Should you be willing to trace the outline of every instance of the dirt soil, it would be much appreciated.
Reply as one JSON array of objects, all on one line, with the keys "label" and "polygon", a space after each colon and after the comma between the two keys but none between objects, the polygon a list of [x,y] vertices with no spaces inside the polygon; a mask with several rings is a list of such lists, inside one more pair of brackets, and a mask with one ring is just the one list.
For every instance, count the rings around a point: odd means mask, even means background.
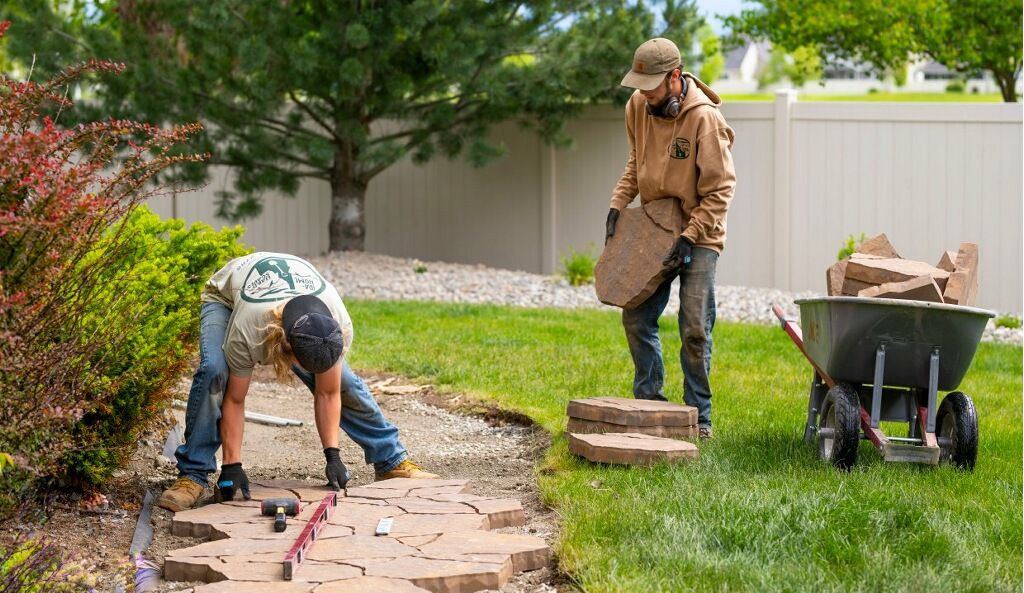
[{"label": "dirt soil", "polygon": [[[461,394],[440,394],[429,386],[416,386],[401,377],[371,373],[359,373],[371,388],[387,418],[400,429],[401,439],[415,462],[444,478],[470,479],[475,494],[521,499],[527,518],[526,526],[499,530],[544,537],[552,547],[558,531],[557,515],[543,504],[537,491],[534,469],[550,441],[545,433],[522,417],[479,406]],[[166,411],[163,421],[142,439],[129,467],[119,472],[105,493],[109,503],[106,508],[83,510],[78,499],[62,499],[49,504],[50,518],[40,526],[29,517],[6,530],[9,537],[16,531],[34,530],[48,536],[96,576],[96,591],[116,591],[134,580],[134,568],[126,558],[147,488],[156,496],[177,477],[173,462],[161,455],[165,438],[174,421],[184,424],[183,410]],[[249,422],[245,427],[242,463],[250,479],[300,479],[315,482],[325,481],[322,448],[315,429],[311,393],[298,380],[291,386],[276,383],[267,369],[258,369],[247,397],[247,410],[303,421],[302,427],[275,427]],[[571,590],[570,582],[553,565],[543,569],[515,575],[501,593],[551,592]],[[152,521],[154,540],[145,556],[161,566],[165,551],[201,543],[199,539],[170,536],[169,529],[172,513],[154,506]],[[341,433],[342,458],[353,475],[352,486],[373,482],[373,467],[364,463],[361,449]],[[201,583],[160,582],[159,592],[182,591]],[[176,398],[186,400],[190,376],[178,385]],[[212,490],[206,490],[203,503],[212,498]]]}]

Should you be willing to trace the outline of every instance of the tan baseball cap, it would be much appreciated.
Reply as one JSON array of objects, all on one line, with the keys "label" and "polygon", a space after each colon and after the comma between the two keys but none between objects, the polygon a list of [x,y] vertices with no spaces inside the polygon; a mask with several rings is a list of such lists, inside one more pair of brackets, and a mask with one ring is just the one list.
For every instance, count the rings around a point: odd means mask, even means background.
[{"label": "tan baseball cap", "polygon": [[626,73],[620,84],[623,86],[647,91],[656,88],[664,80],[665,74],[681,66],[680,53],[676,45],[670,40],[663,38],[654,38],[643,43],[636,50],[634,55],[632,69]]}]

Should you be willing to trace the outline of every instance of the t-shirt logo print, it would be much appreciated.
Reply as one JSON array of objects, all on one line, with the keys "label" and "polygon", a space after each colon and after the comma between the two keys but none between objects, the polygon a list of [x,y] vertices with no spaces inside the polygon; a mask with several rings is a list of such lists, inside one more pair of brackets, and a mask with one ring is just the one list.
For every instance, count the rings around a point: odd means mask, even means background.
[{"label": "t-shirt logo print", "polygon": [[316,295],[324,290],[325,283],[318,273],[302,260],[279,257],[269,257],[258,260],[251,268],[242,286],[241,295],[245,301],[257,303],[279,301],[302,295]]},{"label": "t-shirt logo print", "polygon": [[684,138],[675,138],[669,152],[671,157],[677,159],[686,159],[690,153],[690,144],[688,140]]}]

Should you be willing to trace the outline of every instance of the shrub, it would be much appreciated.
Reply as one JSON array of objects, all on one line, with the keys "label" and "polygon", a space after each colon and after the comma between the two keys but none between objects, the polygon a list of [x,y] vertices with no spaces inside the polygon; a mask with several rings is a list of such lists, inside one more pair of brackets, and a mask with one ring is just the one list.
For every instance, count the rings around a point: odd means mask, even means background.
[{"label": "shrub", "polygon": [[837,260],[842,260],[848,257],[855,252],[857,246],[867,240],[866,236],[862,231],[858,240],[853,234],[849,235],[840,249],[837,255]]},{"label": "shrub", "polygon": [[[144,190],[155,175],[178,163],[202,160],[202,155],[178,154],[182,143],[201,127],[195,124],[163,129],[141,123],[114,119],[61,129],[45,114],[73,107],[62,95],[65,87],[88,72],[119,72],[123,65],[93,61],[68,69],[51,80],[33,84],[0,77],[0,390],[5,400],[0,409],[0,451],[12,456],[15,465],[0,475],[0,515],[42,482],[96,484],[108,476],[156,407],[188,357],[197,311],[194,292],[220,259],[234,251],[238,230],[217,236],[199,226],[184,232],[176,223],[156,223],[136,207],[158,190]],[[1,37],[9,23],[1,23]]]},{"label": "shrub", "polygon": [[995,327],[1016,329],[1022,327],[1022,322],[1020,318],[1013,315],[1000,315],[995,320]]},{"label": "shrub", "polygon": [[40,538],[23,537],[6,547],[0,546],[0,582],[4,592],[19,593],[68,593],[82,591],[91,591],[92,577],[86,569],[76,563],[68,563],[59,549],[53,544]]},{"label": "shrub", "polygon": [[952,79],[945,87],[945,91],[949,93],[965,93],[965,85],[964,81],[956,79]]},{"label": "shrub", "polygon": [[578,252],[574,249],[570,249],[569,256],[563,256],[561,260],[563,268],[560,274],[573,286],[578,286],[591,283],[594,277],[594,270],[596,263],[596,259],[592,252],[592,246],[588,246],[586,250],[582,252]]},{"label": "shrub", "polygon": [[103,377],[112,383],[108,401],[85,414],[72,428],[76,445],[61,461],[61,480],[70,483],[102,484],[114,470],[123,465],[134,450],[140,431],[169,400],[169,392],[188,365],[197,346],[201,290],[206,281],[223,263],[248,251],[237,242],[244,230],[240,227],[216,231],[202,222],[188,228],[178,219],[163,220],[141,205],[111,230],[81,266],[84,271],[92,265],[91,258],[103,259],[107,249],[119,249],[118,259],[96,273],[96,308],[89,310],[83,322],[84,333],[100,332],[113,321],[104,303],[121,300],[120,320],[114,321],[125,334],[124,339],[108,348],[104,355],[111,362]]}]

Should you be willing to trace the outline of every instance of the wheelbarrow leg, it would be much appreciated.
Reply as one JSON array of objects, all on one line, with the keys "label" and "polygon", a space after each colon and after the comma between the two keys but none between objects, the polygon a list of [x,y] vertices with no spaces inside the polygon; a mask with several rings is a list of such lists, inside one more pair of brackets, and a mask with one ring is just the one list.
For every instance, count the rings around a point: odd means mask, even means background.
[{"label": "wheelbarrow leg", "polygon": [[876,358],[874,372],[874,382],[872,392],[872,401],[870,413],[870,428],[879,428],[882,392],[883,390],[885,359],[885,344],[880,344],[876,352]]},{"label": "wheelbarrow leg", "polygon": [[809,397],[807,419],[804,435],[804,442],[809,444],[815,441],[818,423],[818,414],[820,413],[823,401],[828,391],[828,387],[821,377],[819,373],[815,372],[810,390]]},{"label": "wheelbarrow leg", "polygon": [[936,347],[932,352],[930,359],[929,380],[927,407],[927,424],[926,433],[935,433],[938,382],[939,362],[939,351]]}]

